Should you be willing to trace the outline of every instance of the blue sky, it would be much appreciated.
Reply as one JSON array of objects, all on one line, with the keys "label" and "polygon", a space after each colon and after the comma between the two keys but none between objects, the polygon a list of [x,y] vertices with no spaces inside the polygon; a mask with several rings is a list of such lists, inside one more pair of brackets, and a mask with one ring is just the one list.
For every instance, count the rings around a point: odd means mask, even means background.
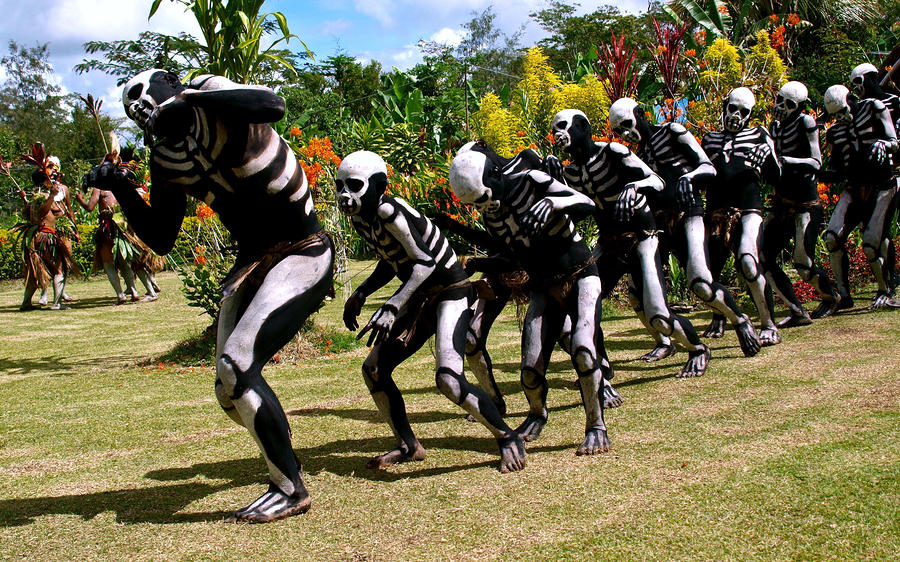
[{"label": "blue sky", "polygon": [[[409,68],[421,59],[415,44],[421,39],[429,39],[452,44],[462,36],[462,24],[471,19],[473,11],[480,12],[493,4],[499,26],[510,34],[526,23],[523,45],[531,45],[542,36],[541,30],[528,18],[528,14],[545,6],[545,0],[492,1],[488,0],[267,0],[264,11],[281,11],[286,15],[292,32],[299,36],[319,58],[330,56],[340,49],[348,55],[363,60],[379,60],[385,68]],[[85,55],[81,44],[91,39],[112,40],[133,38],[146,29],[173,34],[182,31],[196,33],[196,26],[181,5],[164,0],[157,14],[148,22],[147,17],[151,0],[0,0],[0,38],[4,40],[3,53],[9,40],[29,45],[39,42],[49,42],[52,62],[65,92],[91,93],[104,99],[104,108],[116,115],[122,115],[119,89],[112,78],[100,73],[77,75],[71,70]],[[625,11],[638,11],[646,4],[637,0],[614,3]],[[583,1],[581,11],[588,11],[605,2]],[[299,50],[301,45],[292,43]]]}]

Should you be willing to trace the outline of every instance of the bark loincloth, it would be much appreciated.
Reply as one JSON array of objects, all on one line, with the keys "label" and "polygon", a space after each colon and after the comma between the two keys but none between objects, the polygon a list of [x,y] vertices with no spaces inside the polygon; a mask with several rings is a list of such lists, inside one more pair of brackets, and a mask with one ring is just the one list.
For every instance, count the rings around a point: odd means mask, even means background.
[{"label": "bark loincloth", "polygon": [[776,199],[772,207],[767,209],[774,220],[783,221],[790,220],[798,214],[810,212],[819,209],[823,209],[821,202],[817,199],[804,202],[799,202],[787,199]]},{"label": "bark loincloth", "polygon": [[[283,259],[288,256],[297,254],[302,251],[314,247],[332,244],[330,236],[326,231],[321,230],[299,241],[292,242],[286,241],[277,244],[249,262],[238,262],[225,277],[222,284],[223,299],[231,296],[241,287],[249,287],[254,290],[260,287],[269,271]],[[334,296],[333,285],[329,292],[329,296]]]},{"label": "bark loincloth", "polygon": [[567,297],[576,283],[583,275],[584,270],[594,265],[598,260],[602,254],[594,252],[589,259],[570,268],[566,271],[544,279],[532,279],[529,283],[531,290],[535,291],[550,292],[558,294],[560,300],[564,301]]},{"label": "bark loincloth", "polygon": [[397,320],[391,330],[392,338],[405,347],[410,342],[425,311],[437,305],[439,301],[456,298],[460,298],[470,293],[472,289],[472,284],[467,278],[455,283],[444,286],[437,286],[415,293],[405,307],[403,313],[398,315]]},{"label": "bark loincloth", "polygon": [[706,230],[709,237],[721,238],[725,247],[730,247],[730,243],[736,227],[740,225],[741,211],[734,207],[728,207],[706,212]]},{"label": "bark loincloth", "polygon": [[676,210],[667,209],[654,212],[654,220],[659,231],[666,236],[672,236],[680,222],[682,221],[686,214],[684,211]]}]

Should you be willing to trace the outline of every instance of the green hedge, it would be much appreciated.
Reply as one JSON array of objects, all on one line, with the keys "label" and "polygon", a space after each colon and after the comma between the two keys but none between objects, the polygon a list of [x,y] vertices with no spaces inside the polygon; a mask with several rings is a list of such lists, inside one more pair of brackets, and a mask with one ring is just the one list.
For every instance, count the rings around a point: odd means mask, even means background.
[{"label": "green hedge", "polygon": [[[18,234],[7,229],[0,229],[0,279],[14,279],[22,277],[22,269],[21,252]],[[78,228],[81,241],[73,244],[73,254],[76,262],[84,274],[88,274],[93,264],[94,246],[93,238],[97,225],[89,224],[79,224]]]}]

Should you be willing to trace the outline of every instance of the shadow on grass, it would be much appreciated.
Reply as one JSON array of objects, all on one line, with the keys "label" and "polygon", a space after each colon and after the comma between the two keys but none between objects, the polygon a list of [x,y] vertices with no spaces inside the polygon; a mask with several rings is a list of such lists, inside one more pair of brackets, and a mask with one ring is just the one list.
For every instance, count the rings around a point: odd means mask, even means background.
[{"label": "shadow on grass", "polygon": [[25,359],[8,359],[0,357],[0,373],[7,375],[28,375],[37,372],[43,372],[50,376],[68,375],[83,372],[87,368],[112,368],[132,364],[135,358],[131,355],[108,356],[103,358],[94,358],[78,359],[70,355],[50,355],[45,357]]},{"label": "shadow on grass", "polygon": [[[112,307],[116,306],[116,297],[92,297],[88,298],[78,299],[64,304],[73,310]],[[0,313],[11,313],[15,312],[30,313],[35,313],[44,312],[56,314],[65,314],[66,311],[51,310],[49,306],[41,306],[34,302],[34,308],[24,311],[19,310],[19,304],[12,305],[0,306]],[[132,304],[138,304],[137,301]]]},{"label": "shadow on grass", "polygon": [[[87,520],[105,512],[115,512],[117,524],[170,524],[219,521],[233,510],[190,513],[179,513],[192,503],[226,489],[258,484],[261,494],[268,477],[260,457],[254,457],[155,470],[145,473],[146,478],[163,482],[191,480],[197,477],[226,480],[222,485],[199,482],[185,482],[91,493],[35,498],[8,499],[0,501],[0,526],[11,527],[29,524],[39,517],[49,515],[75,515]],[[350,477],[383,482],[434,476],[467,470],[497,467],[498,459],[479,462],[431,467],[415,470],[417,462],[386,470],[369,470],[364,467],[370,457],[385,452],[394,446],[391,439],[349,439],[296,450],[307,474],[315,475],[324,472]],[[441,450],[475,451],[497,455],[496,441],[489,438],[444,438],[424,439],[426,449]],[[530,446],[529,453],[549,452],[567,449],[573,445]],[[311,492],[315,503],[315,489]]]}]

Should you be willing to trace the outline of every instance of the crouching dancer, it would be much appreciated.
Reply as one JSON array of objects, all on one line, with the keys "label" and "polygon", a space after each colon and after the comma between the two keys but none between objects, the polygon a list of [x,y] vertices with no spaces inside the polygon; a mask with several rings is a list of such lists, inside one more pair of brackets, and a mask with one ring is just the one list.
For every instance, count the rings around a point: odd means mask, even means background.
[{"label": "crouching dancer", "polygon": [[711,355],[709,348],[701,342],[691,322],[671,310],[667,304],[659,254],[659,239],[655,221],[647,199],[647,192],[664,190],[663,180],[625,146],[615,142],[593,142],[591,125],[586,115],[579,110],[567,109],[554,116],[552,124],[555,141],[570,155],[572,161],[560,172],[570,186],[589,197],[596,206],[595,219],[600,233],[597,252],[601,260],[600,268],[607,291],[628,269],[629,277],[629,290],[633,308],[646,328],[659,337],[658,345],[673,339],[688,351],[689,359],[676,377],[702,376],[706,371]]},{"label": "crouching dancer", "polygon": [[85,175],[84,185],[112,191],[137,235],[159,255],[172,250],[185,213],[186,194],[206,202],[217,213],[237,244],[238,254],[234,268],[225,279],[217,332],[215,393],[222,407],[234,421],[247,428],[260,449],[269,471],[269,489],[254,502],[229,516],[228,521],[266,522],[305,512],[310,508],[310,498],[301,478],[301,466],[291,446],[291,433],[284,410],[260,372],[269,359],[289,341],[332,288],[333,251],[330,240],[321,229],[306,178],[291,150],[268,123],[282,119],[285,109],[284,101],[268,88],[239,85],[221,77],[204,75],[183,86],[175,74],[156,69],[142,72],[124,85],[123,98],[126,114],[144,130],[150,152],[151,189],[147,203],[137,191],[127,169],[108,159]]},{"label": "crouching dancer", "polygon": [[525,467],[526,457],[523,439],[504,422],[495,404],[485,392],[467,381],[463,374],[466,334],[470,319],[471,285],[446,238],[434,224],[403,201],[385,195],[387,184],[387,166],[377,154],[361,150],[346,156],[338,169],[336,181],[339,209],[350,217],[354,228],[380,257],[373,274],[351,295],[345,306],[344,323],[349,330],[357,330],[357,318],[367,297],[397,276],[402,285],[376,312],[360,332],[358,338],[371,330],[368,344],[373,346],[362,367],[363,377],[381,414],[390,425],[397,439],[397,448],[370,460],[367,466],[374,469],[401,462],[424,459],[425,451],[411,429],[402,395],[391,377],[394,369],[419,349],[431,336],[435,335],[436,383],[443,394],[488,428],[497,440],[501,456],[500,471],[504,473],[520,470]]},{"label": "crouching dancer", "polygon": [[461,201],[477,206],[482,213],[486,231],[503,245],[509,257],[518,262],[529,275],[529,303],[522,336],[521,382],[529,404],[529,414],[518,430],[528,442],[537,438],[548,419],[546,370],[554,347],[561,334],[566,314],[573,320],[570,344],[572,361],[577,373],[586,418],[585,439],[575,452],[579,455],[589,455],[607,451],[609,444],[603,413],[602,394],[610,369],[604,346],[600,323],[602,308],[600,304],[601,285],[594,258],[574,227],[573,216],[582,217],[592,212],[594,207],[589,198],[570,189],[547,174],[528,165],[527,159],[520,155],[510,161],[499,156],[483,143],[477,143],[458,154],[451,164],[449,179],[452,190]]}]

